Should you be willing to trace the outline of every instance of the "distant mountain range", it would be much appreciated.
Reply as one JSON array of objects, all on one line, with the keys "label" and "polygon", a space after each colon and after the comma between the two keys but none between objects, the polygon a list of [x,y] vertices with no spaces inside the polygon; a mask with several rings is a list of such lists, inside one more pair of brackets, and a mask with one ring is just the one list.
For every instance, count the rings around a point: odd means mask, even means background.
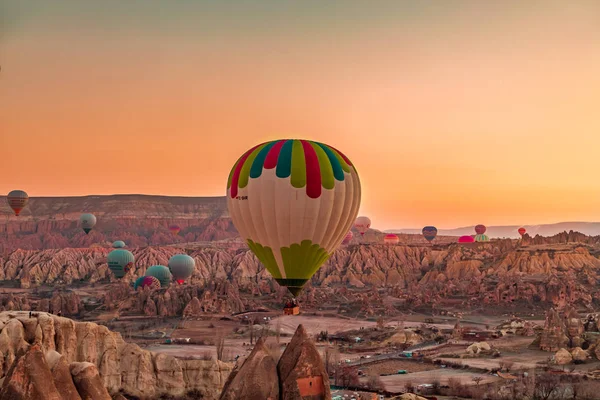
[{"label": "distant mountain range", "polygon": [[[562,222],[553,224],[529,225],[490,226],[487,227],[486,235],[492,238],[516,238],[520,237],[517,230],[521,227],[525,228],[530,236],[540,235],[543,236],[551,236],[565,231],[569,232],[571,230],[591,236],[595,236],[600,235],[600,222]],[[475,234],[474,226],[463,227],[451,229],[438,229],[438,235],[451,236],[458,236]],[[394,233],[420,234],[422,229],[390,229],[385,232]]]}]

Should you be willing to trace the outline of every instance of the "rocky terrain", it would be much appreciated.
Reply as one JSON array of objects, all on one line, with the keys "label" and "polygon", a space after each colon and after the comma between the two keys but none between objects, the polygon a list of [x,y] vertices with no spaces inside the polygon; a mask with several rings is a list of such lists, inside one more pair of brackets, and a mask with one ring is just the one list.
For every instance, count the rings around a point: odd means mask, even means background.
[{"label": "rocky terrain", "polygon": [[211,360],[182,359],[163,354],[156,354],[142,349],[135,344],[125,342],[120,334],[112,332],[107,328],[93,323],[76,322],[70,319],[46,313],[36,312],[30,317],[28,312],[2,312],[0,316],[0,376],[3,381],[0,395],[1,399],[110,399],[110,394],[121,393],[142,398],[155,398],[162,393],[181,395],[192,390],[198,392],[206,399],[217,399],[233,366],[227,363]]},{"label": "rocky terrain", "polygon": [[[315,275],[300,298],[305,306],[318,308],[338,304],[332,309],[339,313],[358,308],[366,316],[382,314],[393,315],[406,308],[435,307],[448,299],[459,299],[461,307],[475,308],[501,304],[510,307],[562,307],[568,303],[591,310],[600,299],[598,287],[600,263],[597,246],[586,237],[575,233],[566,234],[547,239],[551,244],[528,244],[533,238],[525,237],[523,241],[501,240],[466,248],[455,244],[431,246],[407,245],[352,244],[340,247],[326,264]],[[111,284],[111,289],[101,300],[108,304],[121,301],[131,296],[130,283],[153,264],[166,264],[171,256],[184,251],[196,260],[196,269],[188,286],[172,285],[170,289],[149,293],[141,292],[122,305],[122,309],[143,312],[147,315],[180,315],[193,298],[200,298],[202,312],[231,313],[264,305],[266,300],[281,301],[286,294],[271,278],[251,252],[244,248],[231,249],[212,246],[189,247],[181,245],[132,248],[137,264],[120,282],[111,275],[106,264],[106,256],[110,250],[105,248],[32,250],[16,250],[0,258],[0,279],[6,287],[39,290],[39,296],[20,296],[16,288],[0,297],[0,308],[11,309],[50,311],[60,309],[74,316],[82,306],[68,297],[74,286]],[[45,289],[56,292],[43,294]]]},{"label": "rocky terrain", "polygon": [[[47,197],[30,198],[29,204],[16,218],[6,203],[5,197],[0,197],[0,253],[18,249],[38,249],[87,248],[91,246],[108,247],[114,240],[124,240],[130,247],[204,241],[216,241],[236,237],[237,233],[228,216],[225,197],[179,197],[132,195],[115,195],[111,196]],[[81,214],[87,212],[94,213],[99,221],[90,234],[86,235],[78,226],[78,220]],[[168,225],[177,224],[182,229],[177,236],[169,232]]]}]

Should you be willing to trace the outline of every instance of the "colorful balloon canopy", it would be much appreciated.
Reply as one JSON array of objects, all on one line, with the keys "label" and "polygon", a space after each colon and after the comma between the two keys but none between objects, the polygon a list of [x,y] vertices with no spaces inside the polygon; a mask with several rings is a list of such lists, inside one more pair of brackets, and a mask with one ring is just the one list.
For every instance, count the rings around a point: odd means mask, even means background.
[{"label": "colorful balloon canopy", "polygon": [[93,214],[87,213],[85,213],[80,216],[80,224],[85,233],[88,234],[96,224],[97,220],[96,218]]},{"label": "colorful balloon canopy", "polygon": [[458,243],[474,243],[475,241],[474,237],[468,235],[465,235],[460,237],[459,236]]},{"label": "colorful balloon canopy", "polygon": [[187,254],[178,254],[171,257],[168,263],[168,267],[172,275],[174,280],[182,280],[184,281],[190,277],[193,273],[195,269],[195,260]]},{"label": "colorful balloon canopy", "polygon": [[180,285],[184,284],[185,282],[185,280],[183,279],[177,279],[176,282]]},{"label": "colorful balloon canopy", "polygon": [[475,242],[489,242],[490,240],[488,236],[484,234],[479,234],[474,237]]},{"label": "colorful balloon canopy", "polygon": [[181,229],[178,225],[171,225],[169,227],[169,231],[173,234],[177,236]]},{"label": "colorful balloon canopy", "polygon": [[393,234],[386,234],[384,238],[384,243],[387,244],[395,244],[399,243],[399,238],[397,235]]},{"label": "colorful balloon canopy", "polygon": [[27,204],[29,200],[29,196],[25,191],[19,190],[14,190],[9,193],[7,197],[7,201],[8,205],[12,208],[16,216],[20,216],[19,215],[21,211]]},{"label": "colorful balloon canopy", "polygon": [[115,248],[122,248],[126,247],[126,245],[124,241],[119,241],[121,240],[113,242],[112,247]]},{"label": "colorful balloon canopy", "polygon": [[349,244],[353,238],[353,236],[354,236],[352,231],[348,231],[348,232],[344,238],[342,242],[343,245]]},{"label": "colorful balloon canopy", "polygon": [[526,234],[526,229],[523,227],[522,227],[518,229],[518,233],[519,233],[521,237],[524,236],[525,232]]},{"label": "colorful balloon canopy", "polygon": [[137,279],[134,284],[134,290],[136,290],[140,287],[143,288],[158,289],[162,286],[160,282],[156,277],[152,276],[144,276],[137,278]]},{"label": "colorful balloon canopy", "polygon": [[486,226],[480,224],[475,226],[475,230],[476,234],[481,235],[485,233],[487,229]]},{"label": "colorful balloon canopy", "polygon": [[123,249],[115,249],[108,254],[107,259],[107,263],[109,268],[116,278],[121,278],[127,274],[127,272],[133,268],[135,260],[134,255],[130,251]]},{"label": "colorful balloon canopy", "polygon": [[161,287],[166,287],[170,284],[171,280],[171,274],[169,270],[166,266],[160,265],[154,265],[146,270],[145,276],[152,276],[158,279],[160,282]]},{"label": "colorful balloon canopy", "polygon": [[235,163],[230,173],[227,185],[227,203],[232,220],[241,236],[279,284],[286,287],[295,296],[341,243],[354,222],[360,205],[361,191],[359,178],[355,168],[348,158],[335,148],[321,143],[305,140],[278,140],[261,144],[250,149]]},{"label": "colorful balloon canopy", "polygon": [[356,220],[354,224],[355,229],[362,235],[363,235],[367,232],[371,225],[371,221],[368,217],[364,216],[359,216]]},{"label": "colorful balloon canopy", "polygon": [[438,232],[436,227],[432,226],[426,226],[422,229],[422,233],[425,239],[430,242],[433,241],[436,237]]}]

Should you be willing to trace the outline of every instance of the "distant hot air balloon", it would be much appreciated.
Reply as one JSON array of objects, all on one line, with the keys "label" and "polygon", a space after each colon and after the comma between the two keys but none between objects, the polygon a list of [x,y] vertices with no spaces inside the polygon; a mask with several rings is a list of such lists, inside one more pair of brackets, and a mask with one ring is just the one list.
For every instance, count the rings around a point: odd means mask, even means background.
[{"label": "distant hot air balloon", "polygon": [[193,273],[195,269],[195,260],[187,254],[178,254],[171,257],[168,263],[168,267],[174,279],[178,281],[184,281],[190,277]]},{"label": "distant hot air balloon", "polygon": [[393,234],[386,234],[384,238],[384,243],[387,244],[395,244],[399,243],[399,238],[397,235]]},{"label": "distant hot air balloon", "polygon": [[518,229],[518,233],[519,233],[522,238],[526,232],[526,229],[523,227],[522,227]]},{"label": "distant hot air balloon", "polygon": [[126,275],[129,270],[133,268],[135,260],[134,256],[130,251],[120,248],[112,251],[108,254],[107,259],[108,266],[109,268],[116,278],[121,278]]},{"label": "distant hot air balloon", "polygon": [[360,203],[360,182],[355,168],[348,158],[334,148],[324,144],[306,140],[279,140],[260,144],[247,151],[234,165],[229,176],[227,187],[227,203],[232,220],[239,233],[276,281],[287,288],[293,296],[297,296],[306,283],[341,243],[355,220]]},{"label": "distant hot air balloon", "polygon": [[126,245],[124,241],[119,241],[121,240],[113,242],[112,247],[115,248],[122,248],[126,247]]},{"label": "distant hot air balloon", "polygon": [[137,279],[134,284],[134,290],[137,290],[138,286],[144,288],[148,287],[152,289],[158,289],[162,286],[160,282],[156,277],[152,276],[142,276],[138,278]]},{"label": "distant hot air balloon", "polygon": [[475,241],[475,239],[471,236],[467,235],[466,235],[459,237],[458,242],[459,243],[465,243],[463,244],[470,243],[474,243]]},{"label": "distant hot air balloon", "polygon": [[14,211],[16,216],[20,216],[19,215],[21,211],[27,204],[29,200],[29,197],[27,193],[21,190],[14,190],[9,193],[7,197],[7,201],[9,205]]},{"label": "distant hot air balloon", "polygon": [[371,225],[371,221],[368,217],[364,216],[361,216],[356,219],[354,226],[361,235],[362,236],[367,232]]},{"label": "distant hot air balloon", "polygon": [[486,242],[490,241],[489,237],[487,235],[483,234],[477,234],[474,239],[476,243],[477,242]]},{"label": "distant hot air balloon", "polygon": [[180,285],[184,284],[185,282],[185,280],[183,279],[177,279],[176,282]]},{"label": "distant hot air balloon", "polygon": [[344,238],[342,242],[342,244],[344,244],[345,245],[350,243],[353,237],[353,233],[352,231],[348,231],[348,232]]},{"label": "distant hot air balloon", "polygon": [[430,242],[433,241],[436,237],[438,232],[436,227],[432,226],[426,226],[422,229],[422,233],[425,239]]},{"label": "distant hot air balloon", "polygon": [[95,216],[94,215],[89,213],[85,213],[80,216],[80,223],[82,228],[86,234],[88,234],[96,224],[97,220]]},{"label": "distant hot air balloon", "polygon": [[476,226],[475,225],[475,230],[476,234],[481,235],[485,233],[487,229],[486,226],[480,224]]},{"label": "distant hot air balloon", "polygon": [[155,265],[150,267],[146,271],[145,276],[152,276],[156,278],[160,281],[161,287],[166,287],[170,284],[171,278],[171,273],[167,267],[162,265]]},{"label": "distant hot air balloon", "polygon": [[181,229],[178,225],[170,225],[169,227],[169,231],[174,235],[178,235]]}]

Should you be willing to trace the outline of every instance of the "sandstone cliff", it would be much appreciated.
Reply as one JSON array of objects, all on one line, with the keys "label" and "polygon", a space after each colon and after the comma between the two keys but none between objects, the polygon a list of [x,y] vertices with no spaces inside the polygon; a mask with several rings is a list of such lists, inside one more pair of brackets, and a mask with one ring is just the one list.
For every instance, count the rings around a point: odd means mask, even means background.
[{"label": "sandstone cliff", "polygon": [[[62,390],[73,393],[73,388],[65,384],[70,378],[82,399],[104,399],[103,387],[111,393],[122,392],[132,396],[152,398],[164,393],[179,395],[196,388],[207,400],[217,398],[232,368],[230,364],[218,361],[192,360],[178,359],[165,354],[156,354],[142,349],[135,344],[125,342],[120,334],[112,332],[105,327],[92,323],[77,322],[70,319],[36,311],[30,319],[28,312],[1,312],[0,317],[0,377],[5,377],[0,397],[9,399],[8,394],[16,396],[20,393],[29,393],[35,397],[13,397],[20,399],[58,399],[71,397],[58,397],[53,392]],[[37,397],[41,382],[48,385],[47,397]],[[64,383],[59,385],[49,385],[52,381]]]}]

